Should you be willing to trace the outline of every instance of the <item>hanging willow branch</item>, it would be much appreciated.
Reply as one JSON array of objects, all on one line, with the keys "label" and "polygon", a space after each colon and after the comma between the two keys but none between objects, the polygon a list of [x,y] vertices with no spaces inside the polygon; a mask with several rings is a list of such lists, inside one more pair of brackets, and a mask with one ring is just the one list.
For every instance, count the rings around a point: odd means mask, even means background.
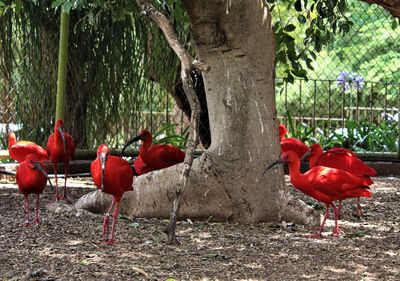
[{"label": "hanging willow branch", "polygon": [[177,187],[170,218],[169,224],[165,231],[167,233],[169,243],[174,244],[178,244],[179,243],[176,237],[175,229],[180,207],[180,200],[186,185],[193,161],[194,152],[198,142],[198,134],[200,111],[200,104],[194,89],[193,81],[192,81],[190,73],[192,69],[204,72],[208,72],[210,67],[201,62],[194,59],[179,41],[175,31],[170,21],[165,16],[155,9],[155,7],[146,0],[136,0],[142,9],[141,15],[147,16],[153,20],[162,30],[169,44],[181,61],[181,76],[183,87],[192,111],[189,130],[189,134],[184,162],[184,166],[181,177],[181,185]]}]

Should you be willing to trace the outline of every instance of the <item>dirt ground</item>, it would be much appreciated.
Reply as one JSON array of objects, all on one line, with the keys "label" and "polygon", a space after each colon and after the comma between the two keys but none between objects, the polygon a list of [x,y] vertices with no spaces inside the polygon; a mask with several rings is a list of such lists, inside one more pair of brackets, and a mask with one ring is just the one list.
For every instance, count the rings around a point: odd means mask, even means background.
[{"label": "dirt ground", "polygon": [[[316,231],[286,221],[278,225],[265,223],[254,225],[225,223],[207,223],[189,220],[178,223],[177,233],[182,245],[168,246],[163,230],[168,221],[160,219],[130,219],[118,216],[116,228],[116,240],[121,244],[108,246],[100,244],[103,218],[104,214],[95,214],[73,211],[56,213],[47,211],[46,206],[54,196],[54,191],[47,187],[42,195],[39,216],[43,222],[38,226],[24,227],[24,198],[12,180],[0,180],[0,272],[1,280],[210,280],[400,280],[400,179],[392,177],[376,178],[372,187],[373,199],[362,199],[366,217],[361,219],[354,216],[355,200],[344,201],[343,218],[338,222],[345,234],[337,238],[327,236],[332,230],[334,220],[329,220],[322,239],[308,238],[304,236]],[[89,179],[69,180],[70,196],[74,201],[95,188]],[[293,193],[316,207],[323,214],[323,206],[292,189]],[[30,212],[33,219],[35,201],[32,195]]]}]

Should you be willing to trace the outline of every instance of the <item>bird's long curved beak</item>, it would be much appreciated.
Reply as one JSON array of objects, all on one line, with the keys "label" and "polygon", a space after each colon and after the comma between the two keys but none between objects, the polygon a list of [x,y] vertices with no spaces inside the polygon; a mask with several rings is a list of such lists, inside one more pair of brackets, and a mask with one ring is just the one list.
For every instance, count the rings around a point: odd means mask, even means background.
[{"label": "bird's long curved beak", "polygon": [[107,160],[106,157],[107,157],[106,153],[102,153],[100,154],[101,170],[101,190],[103,193],[104,189],[104,175],[106,160]]},{"label": "bird's long curved beak", "polygon": [[48,181],[51,187],[52,188],[53,188],[52,184],[48,175],[41,165],[40,164],[39,162],[35,161],[34,163],[35,167],[39,169],[44,175]]},{"label": "bird's long curved beak", "polygon": [[312,153],[310,148],[301,158],[300,161],[303,162],[306,160],[307,160],[307,159]]},{"label": "bird's long curved beak", "polygon": [[136,141],[141,140],[141,136],[139,135],[129,140],[124,146],[122,150],[121,154],[123,154],[125,149],[134,142],[138,142]]},{"label": "bird's long curved beak", "polygon": [[266,168],[262,174],[259,180],[260,182],[266,172],[274,166],[278,164],[284,163],[283,162],[283,161],[280,157],[279,159],[275,161]]},{"label": "bird's long curved beak", "polygon": [[63,126],[59,126],[58,129],[61,135],[63,141],[64,149],[64,153],[66,153],[66,143],[64,133],[64,128]]}]

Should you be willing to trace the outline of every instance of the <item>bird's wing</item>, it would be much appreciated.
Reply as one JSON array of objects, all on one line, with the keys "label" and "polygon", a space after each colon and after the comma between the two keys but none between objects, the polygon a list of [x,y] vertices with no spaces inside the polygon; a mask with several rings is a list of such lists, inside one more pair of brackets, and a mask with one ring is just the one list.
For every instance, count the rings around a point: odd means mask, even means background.
[{"label": "bird's wing", "polygon": [[53,134],[49,136],[46,146],[46,150],[49,156],[51,155],[51,150],[54,143],[54,134]]}]

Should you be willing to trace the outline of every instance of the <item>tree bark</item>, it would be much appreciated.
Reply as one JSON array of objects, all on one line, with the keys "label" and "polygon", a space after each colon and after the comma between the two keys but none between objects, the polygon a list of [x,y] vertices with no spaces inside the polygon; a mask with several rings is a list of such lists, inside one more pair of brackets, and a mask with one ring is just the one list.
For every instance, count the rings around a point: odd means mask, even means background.
[{"label": "tree bark", "polygon": [[400,1],[398,0],[361,0],[369,4],[376,4],[383,7],[385,9],[389,11],[393,17],[395,17],[400,18]]},{"label": "tree bark", "polygon": [[[213,220],[252,223],[267,221],[277,222],[283,220],[315,226],[319,225],[320,215],[300,201],[290,196],[284,180],[282,167],[272,170],[265,176],[263,181],[258,180],[265,166],[278,158],[280,153],[275,98],[275,42],[271,16],[263,1],[211,1],[207,0],[193,1],[183,1],[190,17],[196,42],[196,52],[199,59],[211,67],[210,73],[203,73],[209,112],[212,144],[201,157],[194,160],[181,203],[182,207],[179,218],[207,219],[211,216]],[[171,204],[177,187],[180,183],[181,173],[184,163],[139,177],[134,181],[134,191],[126,193],[121,202],[121,212],[129,216],[148,217],[168,217]]]}]

